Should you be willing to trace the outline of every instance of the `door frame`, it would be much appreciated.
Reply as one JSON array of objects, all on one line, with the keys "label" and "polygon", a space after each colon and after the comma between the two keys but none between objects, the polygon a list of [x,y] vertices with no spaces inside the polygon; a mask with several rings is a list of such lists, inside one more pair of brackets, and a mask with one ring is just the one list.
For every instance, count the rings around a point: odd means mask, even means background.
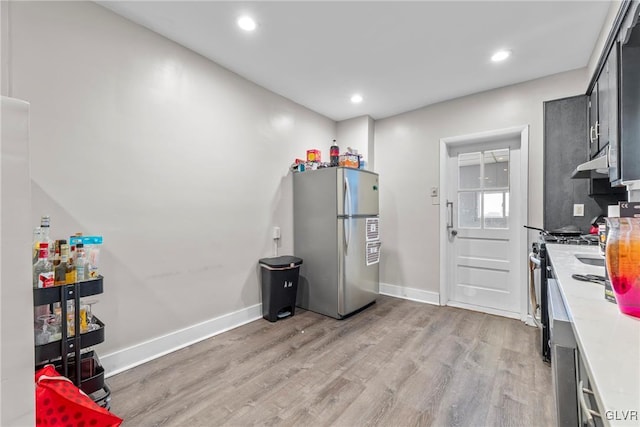
[{"label": "door frame", "polygon": [[[445,226],[447,222],[447,209],[446,202],[450,184],[447,177],[448,148],[459,146],[485,142],[498,138],[511,137],[520,137],[520,164],[515,166],[521,171],[519,192],[523,203],[519,217],[515,218],[514,227],[517,227],[520,243],[516,260],[518,265],[523,286],[520,299],[520,320],[524,321],[528,320],[527,265],[528,243],[526,229],[522,226],[527,223],[529,203],[528,198],[528,157],[529,125],[518,126],[469,134],[452,137],[440,138],[440,214],[439,218],[440,260],[440,306],[447,305],[449,301],[448,282],[449,265],[452,256],[448,244],[448,231]],[[496,310],[488,309],[484,312],[501,315],[506,313]]]}]

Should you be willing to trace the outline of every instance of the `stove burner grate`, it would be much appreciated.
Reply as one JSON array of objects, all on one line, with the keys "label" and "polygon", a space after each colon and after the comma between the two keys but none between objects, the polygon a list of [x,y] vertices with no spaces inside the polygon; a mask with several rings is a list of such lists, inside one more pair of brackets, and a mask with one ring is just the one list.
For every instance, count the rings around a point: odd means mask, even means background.
[{"label": "stove burner grate", "polygon": [[598,236],[596,235],[565,236],[560,236],[546,235],[542,237],[545,243],[565,244],[578,245],[598,245]]}]

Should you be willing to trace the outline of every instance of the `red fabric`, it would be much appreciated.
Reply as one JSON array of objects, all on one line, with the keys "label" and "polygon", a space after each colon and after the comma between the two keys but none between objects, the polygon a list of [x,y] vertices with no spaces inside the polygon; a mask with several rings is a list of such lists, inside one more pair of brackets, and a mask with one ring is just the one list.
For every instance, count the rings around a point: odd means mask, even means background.
[{"label": "red fabric", "polygon": [[36,426],[68,427],[116,427],[123,423],[121,419],[98,405],[90,398],[67,379],[63,377],[54,369],[53,365],[48,365],[35,373],[36,387]]}]

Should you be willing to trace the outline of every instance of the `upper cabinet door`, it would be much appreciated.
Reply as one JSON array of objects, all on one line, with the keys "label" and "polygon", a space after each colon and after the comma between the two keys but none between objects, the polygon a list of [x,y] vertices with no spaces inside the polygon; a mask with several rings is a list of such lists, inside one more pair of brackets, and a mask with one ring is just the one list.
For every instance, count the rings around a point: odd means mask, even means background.
[{"label": "upper cabinet door", "polygon": [[589,154],[590,158],[595,157],[598,152],[598,138],[597,133],[598,111],[598,86],[597,83],[589,97],[589,131],[588,135],[589,141]]},{"label": "upper cabinet door", "polygon": [[609,92],[608,61],[604,67],[598,79],[597,89],[598,95],[597,103],[598,105],[598,118],[596,126],[596,134],[598,141],[598,151],[607,145],[609,141]]},{"label": "upper cabinet door", "polygon": [[640,27],[640,2],[634,1],[629,3],[629,10],[622,25],[618,39],[621,44],[619,62],[619,117],[620,129],[618,143],[619,161],[618,165],[621,182],[640,180],[640,126],[640,77]]},{"label": "upper cabinet door", "polygon": [[619,51],[620,47],[619,43],[615,43],[612,48],[607,61],[608,77],[608,131],[609,153],[609,174],[610,182],[614,183],[620,180],[619,157],[619,80]]},{"label": "upper cabinet door", "polygon": [[[621,177],[622,181],[640,180],[640,136],[640,92],[640,45],[640,28],[637,28],[628,44],[622,47],[621,60],[621,83],[620,87],[621,99],[621,130],[619,143],[620,149],[620,161]],[[637,33],[637,39],[633,38]]]}]

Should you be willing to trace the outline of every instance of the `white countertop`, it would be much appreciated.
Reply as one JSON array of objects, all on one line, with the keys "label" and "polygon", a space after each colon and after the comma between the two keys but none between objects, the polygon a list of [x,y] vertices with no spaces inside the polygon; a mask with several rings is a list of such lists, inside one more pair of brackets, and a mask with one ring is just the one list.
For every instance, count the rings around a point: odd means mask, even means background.
[{"label": "white countertop", "polygon": [[[604,276],[604,268],[581,263],[574,254],[589,254],[593,257],[598,254],[598,246],[586,246],[547,244],[547,250],[567,309],[571,319],[577,343],[595,392],[605,425],[618,426],[640,426],[640,319],[621,313],[616,305],[604,299],[604,286],[595,283],[578,281],[572,278],[572,274],[595,274]],[[636,411],[635,419],[623,420],[630,415],[628,411]]]}]

